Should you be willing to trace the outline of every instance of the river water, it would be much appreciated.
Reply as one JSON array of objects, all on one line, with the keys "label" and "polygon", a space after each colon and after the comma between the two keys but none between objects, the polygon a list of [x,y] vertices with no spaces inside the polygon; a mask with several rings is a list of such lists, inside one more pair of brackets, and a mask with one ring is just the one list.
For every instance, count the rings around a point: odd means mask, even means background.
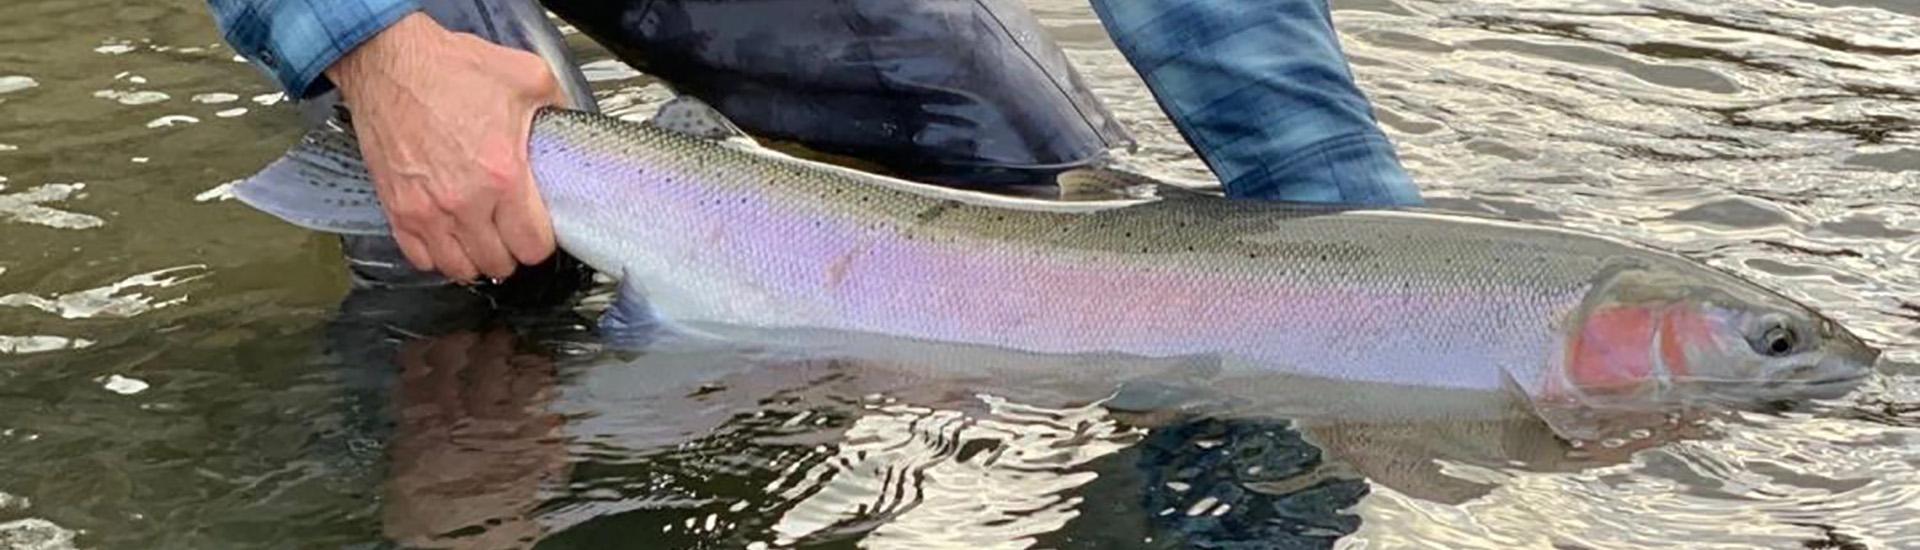
[{"label": "river water", "polygon": [[[1713,419],[1684,436],[1571,448],[1526,425],[1441,422],[1337,427],[1282,419],[1136,418],[1100,406],[1040,403],[845,361],[808,361],[694,350],[637,357],[605,351],[580,315],[481,320],[460,295],[348,296],[335,242],[262,217],[227,199],[220,188],[280,154],[300,130],[291,106],[219,41],[202,4],[189,0],[11,0],[0,4],[0,548],[382,548],[386,547],[883,548],[1920,548],[1920,14],[1908,0],[1599,0],[1337,0],[1335,16],[1357,74],[1408,166],[1436,205],[1560,223],[1659,245],[1734,271],[1819,307],[1886,351],[1888,368],[1851,397],[1809,409]],[[1144,146],[1127,160],[1166,178],[1208,179],[1081,2],[1033,0],[1034,10]],[[576,35],[573,40],[608,110],[639,115],[667,92]]]}]

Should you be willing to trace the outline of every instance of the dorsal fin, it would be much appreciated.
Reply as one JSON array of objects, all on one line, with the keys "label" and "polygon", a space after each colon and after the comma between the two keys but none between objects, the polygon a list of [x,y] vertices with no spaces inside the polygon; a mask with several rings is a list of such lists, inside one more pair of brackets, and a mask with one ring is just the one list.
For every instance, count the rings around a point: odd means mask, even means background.
[{"label": "dorsal fin", "polygon": [[734,124],[722,113],[695,97],[683,94],[675,97],[662,105],[648,123],[665,130],[720,141],[736,141],[752,144],[752,138]]},{"label": "dorsal fin", "polygon": [[1169,183],[1147,176],[1107,166],[1092,166],[1067,170],[1055,177],[1060,200],[1077,201],[1125,199],[1168,198],[1205,194],[1206,192]]}]

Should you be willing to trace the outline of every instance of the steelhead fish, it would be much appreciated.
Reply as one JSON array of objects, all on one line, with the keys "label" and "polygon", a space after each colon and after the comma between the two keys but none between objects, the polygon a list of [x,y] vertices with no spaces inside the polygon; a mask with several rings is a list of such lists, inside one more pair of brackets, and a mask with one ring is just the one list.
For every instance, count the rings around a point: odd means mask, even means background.
[{"label": "steelhead fish", "polygon": [[[1236,200],[1164,187],[1160,197],[1071,202],[1011,197],[925,185],[795,158],[736,139],[719,139],[582,112],[549,109],[536,117],[529,159],[561,247],[646,299],[647,315],[680,330],[721,334],[733,328],[819,330],[991,347],[1038,354],[1111,354],[1150,358],[1213,356],[1231,373],[1281,373],[1367,383],[1494,391],[1516,388],[1535,403],[1643,409],[1711,402],[1742,406],[1844,395],[1867,374],[1878,353],[1834,322],[1783,295],[1680,256],[1615,239],[1546,226],[1429,211],[1348,209]],[[292,153],[234,190],[242,201],[304,227],[340,233],[380,234],[386,227],[350,133],[335,127],[310,133]],[[1102,179],[1102,172],[1088,170],[1068,177]]]}]

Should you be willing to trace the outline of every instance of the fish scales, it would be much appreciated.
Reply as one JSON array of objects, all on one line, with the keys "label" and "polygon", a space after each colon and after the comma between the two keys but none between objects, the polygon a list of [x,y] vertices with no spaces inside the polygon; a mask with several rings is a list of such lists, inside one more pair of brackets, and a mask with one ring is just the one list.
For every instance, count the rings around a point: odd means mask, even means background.
[{"label": "fish scales", "polygon": [[1177,198],[1119,206],[996,199],[993,205],[886,185],[884,178],[600,117],[554,113],[537,122],[531,161],[565,247],[591,264],[620,266],[620,276],[645,291],[659,315],[674,321],[844,329],[944,341],[987,342],[1039,353],[1123,352],[1150,356],[1221,355],[1239,367],[1302,371],[1334,370],[1343,379],[1491,389],[1504,381],[1496,364],[1550,363],[1560,344],[1559,329],[1613,257],[1648,253],[1620,243],[1518,224],[1437,222],[1427,214],[1289,207],[1265,203]]}]

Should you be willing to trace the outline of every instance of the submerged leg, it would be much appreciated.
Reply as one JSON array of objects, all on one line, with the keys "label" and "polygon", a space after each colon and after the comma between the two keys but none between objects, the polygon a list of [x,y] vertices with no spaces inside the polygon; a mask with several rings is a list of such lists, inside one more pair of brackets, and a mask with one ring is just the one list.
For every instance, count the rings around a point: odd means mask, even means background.
[{"label": "submerged leg", "polygon": [[1377,205],[1420,205],[1419,191],[1398,162],[1392,145],[1373,118],[1369,102],[1356,85],[1341,50],[1326,0],[1091,0],[1094,7],[1117,46],[1149,86],[1155,97],[1188,141],[1206,161],[1232,197]]}]

